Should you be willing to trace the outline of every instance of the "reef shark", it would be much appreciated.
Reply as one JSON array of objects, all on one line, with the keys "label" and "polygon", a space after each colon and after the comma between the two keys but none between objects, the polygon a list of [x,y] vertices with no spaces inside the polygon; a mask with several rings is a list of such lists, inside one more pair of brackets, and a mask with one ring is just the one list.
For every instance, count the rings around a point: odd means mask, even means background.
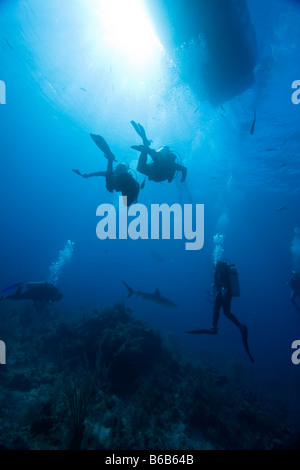
[{"label": "reef shark", "polygon": [[127,298],[131,297],[133,295],[137,295],[135,296],[140,297],[146,300],[152,301],[161,305],[174,308],[178,307],[175,303],[161,295],[159,289],[156,288],[155,292],[153,293],[146,293],[139,290],[140,291],[135,291],[127,284],[123,281],[122,281],[128,291],[128,295]]}]

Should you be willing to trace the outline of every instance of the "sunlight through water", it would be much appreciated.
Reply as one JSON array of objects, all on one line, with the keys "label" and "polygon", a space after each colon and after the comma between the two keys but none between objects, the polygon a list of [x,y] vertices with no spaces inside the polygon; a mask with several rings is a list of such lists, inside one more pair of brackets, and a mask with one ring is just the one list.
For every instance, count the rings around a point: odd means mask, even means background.
[{"label": "sunlight through water", "polygon": [[99,1],[93,1],[91,6],[99,20],[103,34],[104,41],[111,47],[114,48],[130,60],[132,64],[138,67],[149,65],[149,62],[162,47],[155,33],[143,4],[140,0],[127,0],[125,3],[124,0],[103,0]]}]

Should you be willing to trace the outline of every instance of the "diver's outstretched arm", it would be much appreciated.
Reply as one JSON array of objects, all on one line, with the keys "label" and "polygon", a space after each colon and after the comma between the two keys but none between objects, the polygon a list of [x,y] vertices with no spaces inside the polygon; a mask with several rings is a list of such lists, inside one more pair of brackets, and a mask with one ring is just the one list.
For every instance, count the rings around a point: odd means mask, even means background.
[{"label": "diver's outstretched arm", "polygon": [[101,172],[97,172],[88,174],[84,174],[83,177],[85,178],[96,177],[103,176],[101,177],[106,177],[107,173],[106,171],[99,171]]},{"label": "diver's outstretched arm", "polygon": [[147,163],[148,150],[146,147],[142,146],[141,147],[142,149],[139,158],[137,167],[137,171],[142,174],[146,176],[150,176],[152,172],[152,164]]},{"label": "diver's outstretched arm", "polygon": [[187,168],[182,165],[175,163],[174,165],[176,170],[181,172],[182,173],[182,177],[181,182],[184,182],[186,178],[187,174]]},{"label": "diver's outstretched arm", "polygon": [[91,177],[95,177],[100,176],[106,177],[106,171],[102,171],[88,174],[83,174],[78,170],[73,170],[73,172],[86,179]]},{"label": "diver's outstretched arm", "polygon": [[248,330],[247,326],[240,323],[237,319],[232,313],[228,312],[225,313],[225,309],[224,308],[224,313],[226,317],[230,319],[239,329],[241,333],[243,343],[248,356],[251,362],[254,363],[254,360],[250,352],[248,344]]}]

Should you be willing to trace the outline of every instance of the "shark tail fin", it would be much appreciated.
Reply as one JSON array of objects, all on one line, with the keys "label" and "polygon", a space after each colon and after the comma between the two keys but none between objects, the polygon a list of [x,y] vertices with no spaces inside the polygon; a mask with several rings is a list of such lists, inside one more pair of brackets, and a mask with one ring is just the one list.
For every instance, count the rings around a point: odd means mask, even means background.
[{"label": "shark tail fin", "polygon": [[128,284],[123,281],[122,281],[125,286],[126,287],[128,291],[128,295],[127,298],[131,297],[135,292],[134,291]]}]

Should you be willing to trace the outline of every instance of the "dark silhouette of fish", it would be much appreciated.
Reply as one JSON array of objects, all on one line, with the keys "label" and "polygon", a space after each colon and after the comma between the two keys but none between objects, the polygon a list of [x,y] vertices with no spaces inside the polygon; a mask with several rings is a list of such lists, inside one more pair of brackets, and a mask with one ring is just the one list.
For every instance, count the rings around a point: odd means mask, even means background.
[{"label": "dark silhouette of fish", "polygon": [[254,112],[254,117],[250,132],[251,135],[253,135],[255,130],[256,120],[256,109]]},{"label": "dark silhouette of fish", "polygon": [[144,300],[148,300],[164,306],[169,307],[175,308],[178,307],[174,302],[166,298],[161,295],[159,290],[157,288],[153,294],[140,291],[135,291],[127,284],[123,281],[122,281],[128,291],[128,295],[127,298],[132,297],[130,296],[135,295],[144,299]]},{"label": "dark silhouette of fish", "polygon": [[6,38],[3,38],[6,43],[11,50],[13,50],[13,47]]},{"label": "dark silhouette of fish", "polygon": [[288,208],[288,206],[286,205],[284,206],[283,206],[277,209],[278,212],[280,212],[284,210],[287,210]]}]

